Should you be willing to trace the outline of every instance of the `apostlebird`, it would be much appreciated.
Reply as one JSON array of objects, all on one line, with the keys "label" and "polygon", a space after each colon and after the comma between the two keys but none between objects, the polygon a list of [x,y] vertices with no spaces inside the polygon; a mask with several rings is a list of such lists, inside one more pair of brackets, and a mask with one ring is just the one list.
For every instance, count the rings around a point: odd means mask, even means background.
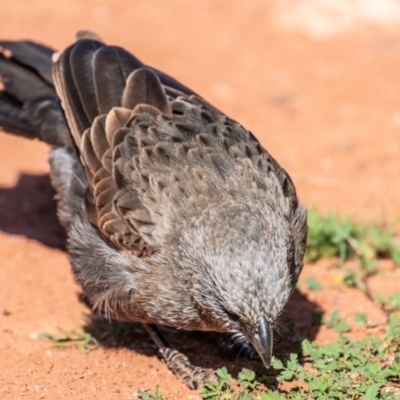
[{"label": "apostlebird", "polygon": [[57,193],[58,215],[68,234],[68,250],[74,275],[94,309],[112,319],[142,322],[158,346],[168,367],[192,388],[214,377],[211,372],[192,365],[186,357],[169,346],[157,329],[156,324],[185,329],[232,333],[251,343],[268,369],[271,361],[274,325],[293,291],[303,265],[307,230],[305,209],[299,204],[294,185],[286,172],[250,132],[188,88],[169,76],[144,64],[120,47],[108,46],[94,33],[80,32],[75,43],[60,53],[34,42],[1,42],[0,71],[2,87],[0,94],[0,125],[4,131],[31,138],[39,138],[53,147],[50,157],[51,181]]}]

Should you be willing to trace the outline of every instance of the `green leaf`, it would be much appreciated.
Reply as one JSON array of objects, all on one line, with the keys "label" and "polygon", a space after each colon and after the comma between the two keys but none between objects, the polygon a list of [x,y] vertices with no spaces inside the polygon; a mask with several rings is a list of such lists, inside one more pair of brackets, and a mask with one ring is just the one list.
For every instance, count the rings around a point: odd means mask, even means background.
[{"label": "green leaf", "polygon": [[226,368],[227,367],[222,367],[216,371],[217,376],[221,379],[221,382],[228,384],[229,384],[232,378],[230,374],[228,372]]},{"label": "green leaf", "polygon": [[220,392],[218,390],[214,389],[215,390],[208,389],[204,387],[203,387],[200,392],[201,395],[203,399],[211,399],[219,395]]},{"label": "green leaf", "polygon": [[291,381],[293,378],[293,373],[291,371],[287,370],[283,371],[282,371],[278,378],[282,378],[282,380],[289,381]]},{"label": "green leaf", "polygon": [[388,304],[390,308],[391,311],[395,311],[400,310],[400,293],[396,293],[388,297]]},{"label": "green leaf", "polygon": [[152,397],[148,391],[144,392],[142,392],[141,395],[142,400],[151,400],[151,396]]},{"label": "green leaf", "polygon": [[377,362],[373,363],[372,363],[368,365],[368,369],[371,374],[377,374],[380,370],[381,368],[379,363]]},{"label": "green leaf", "polygon": [[309,290],[313,291],[317,291],[321,290],[322,286],[321,285],[314,277],[311,277],[307,279],[307,285]]},{"label": "green leaf", "polygon": [[376,294],[375,292],[375,297],[378,302],[382,305],[386,304],[386,300],[383,295],[382,293],[378,292]]},{"label": "green leaf", "polygon": [[260,400],[285,400],[285,397],[279,393],[275,391],[274,392],[270,391],[266,392],[268,393],[262,393],[260,396]]},{"label": "green leaf", "polygon": [[[339,218],[331,213],[323,216],[314,209],[310,209],[308,215],[308,234],[307,241],[306,256],[309,261],[314,262],[321,258],[338,257],[342,263],[351,258],[357,258],[367,273],[373,273],[376,267],[376,259],[381,258],[391,258],[396,264],[400,265],[400,241],[396,234],[396,226],[389,226],[381,221],[374,221],[367,223],[361,223],[355,222],[351,217],[343,218]],[[345,284],[351,286],[355,285],[357,280],[355,276],[348,275],[345,278]]]},{"label": "green leaf", "polygon": [[156,388],[155,395],[152,395],[150,391],[140,391],[139,394],[140,395],[142,400],[162,400],[164,399],[162,395],[160,387],[157,384]]},{"label": "green leaf", "polygon": [[339,333],[345,333],[351,331],[351,327],[350,326],[347,322],[347,321],[343,319],[335,326],[335,330]]},{"label": "green leaf", "polygon": [[336,310],[332,312],[330,320],[326,322],[326,327],[335,329],[338,333],[342,333],[349,332],[351,329],[350,325],[348,324],[346,320],[341,318],[337,310]]},{"label": "green leaf", "polygon": [[272,366],[275,370],[279,370],[283,369],[283,365],[282,361],[273,356],[271,360],[271,364]]},{"label": "green leaf", "polygon": [[[302,351],[304,356],[311,356],[313,352],[313,348],[311,343],[306,338],[302,343]],[[281,369],[283,368],[283,364],[281,368],[277,368],[274,366],[275,369]]]},{"label": "green leaf", "polygon": [[322,393],[325,392],[328,386],[325,382],[323,382],[320,380],[315,380],[311,382],[310,381],[310,386],[312,390],[318,391]]},{"label": "green leaf", "polygon": [[238,400],[254,400],[254,397],[247,393],[242,393],[244,394],[240,394]]},{"label": "green leaf", "polygon": [[298,359],[297,354],[292,354],[294,353],[290,354],[290,358],[287,364],[288,369],[293,372],[295,372],[299,369],[301,368],[298,362]]},{"label": "green leaf", "polygon": [[378,398],[378,396],[379,390],[381,386],[380,384],[376,384],[370,387],[369,388],[365,394],[364,400],[377,400]]},{"label": "green leaf", "polygon": [[355,319],[358,325],[362,326],[366,326],[368,322],[368,318],[367,314],[358,312],[355,315]]},{"label": "green leaf", "polygon": [[238,382],[246,381],[253,382],[255,379],[255,373],[252,371],[248,369],[244,369],[239,373],[238,378]]}]

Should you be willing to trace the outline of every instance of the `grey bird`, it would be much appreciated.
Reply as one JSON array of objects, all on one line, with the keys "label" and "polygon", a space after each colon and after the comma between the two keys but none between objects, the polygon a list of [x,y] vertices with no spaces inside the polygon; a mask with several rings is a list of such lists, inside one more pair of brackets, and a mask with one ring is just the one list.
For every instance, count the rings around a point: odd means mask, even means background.
[{"label": "grey bird", "polygon": [[68,234],[68,250],[74,275],[94,309],[112,319],[142,322],[156,343],[168,367],[192,389],[215,376],[212,372],[193,366],[185,356],[169,346],[155,326],[160,325],[184,329],[231,333],[252,344],[266,367],[270,366],[273,341],[273,329],[293,290],[303,266],[307,229],[305,209],[299,204],[294,185],[288,174],[247,129],[225,115],[197,94],[166,74],[145,65],[122,48],[107,45],[94,33],[80,32],[75,43],[61,53],[32,42],[1,42],[0,72],[3,89],[0,94],[0,125],[5,131],[30,138],[38,138],[52,145],[50,161],[52,183],[57,193],[58,215]]}]

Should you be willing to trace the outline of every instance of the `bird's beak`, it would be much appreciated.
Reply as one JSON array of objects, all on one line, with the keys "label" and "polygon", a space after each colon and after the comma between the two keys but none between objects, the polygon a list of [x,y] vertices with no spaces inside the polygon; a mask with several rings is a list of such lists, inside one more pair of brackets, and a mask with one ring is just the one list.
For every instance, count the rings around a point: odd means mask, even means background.
[{"label": "bird's beak", "polygon": [[273,334],[272,329],[269,322],[265,316],[263,316],[260,321],[256,332],[245,335],[252,344],[260,357],[265,367],[268,368],[270,367],[272,354]]}]

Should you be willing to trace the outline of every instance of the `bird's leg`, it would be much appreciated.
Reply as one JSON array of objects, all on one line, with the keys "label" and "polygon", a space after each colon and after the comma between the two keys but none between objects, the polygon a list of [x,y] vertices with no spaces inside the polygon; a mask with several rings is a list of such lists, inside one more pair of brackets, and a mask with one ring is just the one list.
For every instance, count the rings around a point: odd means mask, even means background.
[{"label": "bird's leg", "polygon": [[217,383],[217,377],[214,372],[192,365],[190,361],[186,356],[170,346],[155,324],[143,324],[145,328],[157,346],[162,357],[170,371],[172,372],[186,384],[190,389],[195,390],[207,382]]}]

